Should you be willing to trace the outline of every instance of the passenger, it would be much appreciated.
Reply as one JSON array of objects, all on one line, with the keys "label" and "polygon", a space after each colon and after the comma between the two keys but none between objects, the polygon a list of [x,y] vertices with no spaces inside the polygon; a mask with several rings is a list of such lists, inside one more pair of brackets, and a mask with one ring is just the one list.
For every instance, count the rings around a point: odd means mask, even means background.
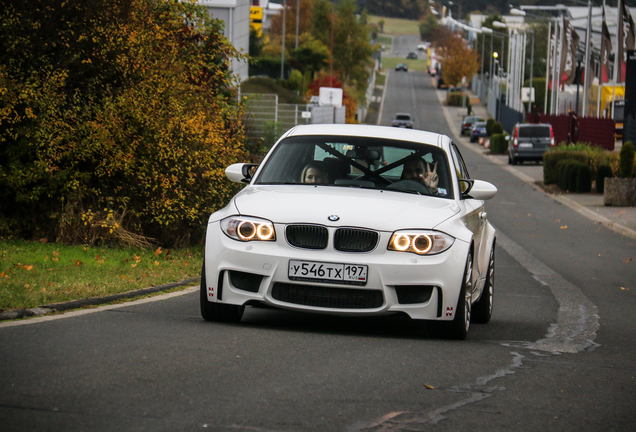
[{"label": "passenger", "polygon": [[438,187],[439,177],[437,173],[437,162],[434,162],[432,170],[428,162],[425,163],[420,157],[414,157],[409,159],[405,162],[401,178],[403,180],[420,180],[434,195],[438,193]]},{"label": "passenger", "polygon": [[301,177],[301,182],[308,184],[322,184],[326,183],[326,177],[320,164],[316,162],[313,162],[306,165],[302,172]]}]

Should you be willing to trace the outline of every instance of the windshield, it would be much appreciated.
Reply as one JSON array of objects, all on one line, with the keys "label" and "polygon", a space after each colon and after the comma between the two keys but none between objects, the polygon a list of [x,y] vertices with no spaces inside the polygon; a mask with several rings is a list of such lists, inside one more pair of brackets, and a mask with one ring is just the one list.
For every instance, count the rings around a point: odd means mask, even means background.
[{"label": "windshield", "polygon": [[525,126],[523,127],[519,127],[518,138],[551,138],[550,127],[548,126]]},{"label": "windshield", "polygon": [[[299,136],[287,138],[277,145],[255,180],[255,184],[293,184],[320,185],[334,187],[352,187],[387,190],[451,198],[453,192],[448,160],[444,151],[438,147],[413,142],[363,137],[331,136]],[[413,174],[412,166],[417,166],[425,174],[434,171],[438,179],[436,191],[417,174]]]}]

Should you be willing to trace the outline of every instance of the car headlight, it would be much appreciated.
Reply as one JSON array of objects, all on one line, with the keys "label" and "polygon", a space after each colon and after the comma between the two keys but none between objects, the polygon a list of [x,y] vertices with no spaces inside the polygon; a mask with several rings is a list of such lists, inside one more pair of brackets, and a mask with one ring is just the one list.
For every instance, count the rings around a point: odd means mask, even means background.
[{"label": "car headlight", "polygon": [[455,239],[451,236],[440,232],[430,231],[395,231],[391,238],[388,247],[389,250],[403,252],[409,252],[421,255],[431,255],[443,252],[452,246]]},{"label": "car headlight", "polygon": [[253,217],[231,216],[221,220],[221,228],[226,235],[233,239],[240,241],[275,241],[276,237],[273,223],[267,220]]}]

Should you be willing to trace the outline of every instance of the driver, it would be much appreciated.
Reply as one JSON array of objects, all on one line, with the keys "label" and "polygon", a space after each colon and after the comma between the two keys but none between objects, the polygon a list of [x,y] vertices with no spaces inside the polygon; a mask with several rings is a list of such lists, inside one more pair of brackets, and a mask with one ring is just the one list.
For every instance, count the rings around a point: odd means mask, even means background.
[{"label": "driver", "polygon": [[434,162],[433,169],[427,161],[426,163],[419,157],[414,157],[409,159],[405,162],[401,178],[401,180],[413,180],[420,181],[430,190],[432,194],[438,194],[438,187],[439,177],[437,173],[437,162]]}]

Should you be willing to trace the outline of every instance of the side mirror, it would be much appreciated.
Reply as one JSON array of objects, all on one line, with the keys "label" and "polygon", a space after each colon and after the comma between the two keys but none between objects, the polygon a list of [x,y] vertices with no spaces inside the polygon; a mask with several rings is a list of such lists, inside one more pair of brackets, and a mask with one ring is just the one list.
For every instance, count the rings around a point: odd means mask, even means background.
[{"label": "side mirror", "polygon": [[494,197],[498,191],[496,187],[492,184],[488,182],[480,180],[476,180],[460,179],[460,183],[466,184],[467,188],[466,190],[462,192],[462,198],[467,199],[488,200]]},{"label": "side mirror", "polygon": [[233,164],[226,168],[225,173],[229,180],[233,182],[240,183],[249,183],[251,180],[258,166],[257,164],[243,163],[236,163],[238,164]]}]

